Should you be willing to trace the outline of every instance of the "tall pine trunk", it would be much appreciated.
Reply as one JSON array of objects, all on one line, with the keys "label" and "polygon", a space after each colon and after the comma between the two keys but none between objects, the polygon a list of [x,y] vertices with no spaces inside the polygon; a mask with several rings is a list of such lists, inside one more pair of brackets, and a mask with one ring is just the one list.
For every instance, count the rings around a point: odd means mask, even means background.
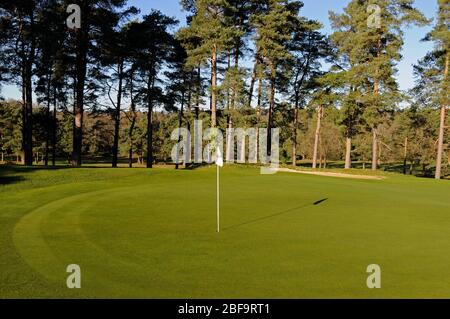
[{"label": "tall pine trunk", "polygon": [[212,74],[211,75],[211,126],[212,128],[216,127],[217,123],[216,113],[217,111],[217,89],[216,91],[217,83],[217,47],[214,43],[213,50],[212,58],[211,63],[212,61],[211,70]]},{"label": "tall pine trunk", "polygon": [[24,94],[23,92],[24,99],[23,120],[23,161],[24,165],[29,166],[33,166],[33,154],[32,131],[33,124],[32,121],[32,67],[31,63],[28,59],[25,63],[25,67],[23,81]]},{"label": "tall pine trunk", "polygon": [[[378,166],[378,151],[377,130],[377,125],[373,123],[372,132],[372,139],[373,137],[372,146],[372,170],[377,170]],[[379,88],[379,80],[378,78],[379,74],[379,70],[377,67],[375,75],[373,92],[374,96],[374,100],[377,106],[378,102]],[[377,42],[377,58],[379,58],[381,54],[381,49],[382,43],[381,36],[380,36]],[[374,119],[374,122],[376,122],[376,119]]]},{"label": "tall pine trunk", "polygon": [[407,169],[407,162],[408,146],[408,139],[409,138],[405,137],[404,146],[404,153],[403,170],[403,174],[406,175]]},{"label": "tall pine trunk", "polygon": [[119,142],[121,111],[122,90],[123,78],[123,58],[118,63],[118,74],[119,78],[117,98],[115,114],[114,115],[114,133],[113,148],[113,152],[112,167],[115,168],[118,166],[118,160]]},{"label": "tall pine trunk", "polygon": [[[184,96],[185,94],[183,90],[181,98],[181,104],[178,116],[179,138],[178,136],[178,146],[181,141],[181,130],[183,117],[184,101]],[[176,160],[175,169],[179,169],[179,150],[177,145],[177,156]],[[188,150],[184,150],[185,153]]]},{"label": "tall pine trunk", "polygon": [[[234,66],[236,74],[237,76],[239,69],[239,57],[240,53],[239,40],[237,44],[236,44],[234,60]],[[233,83],[232,92],[231,109],[234,110],[236,106],[237,94],[236,79],[234,79]]]},{"label": "tall pine trunk", "polygon": [[57,95],[56,84],[53,89],[53,110],[52,129],[52,166],[56,166],[56,153],[57,125]]},{"label": "tall pine trunk", "polygon": [[260,60],[258,50],[257,51],[255,55],[255,63],[254,63],[252,75],[250,83],[248,101],[248,107],[251,108],[251,105],[253,97],[254,88],[257,78],[258,73],[258,69],[260,62]]},{"label": "tall pine trunk", "polygon": [[[444,136],[445,124],[446,110],[448,103],[447,98],[443,98],[442,105],[440,111],[440,126],[439,130],[438,149],[437,154],[436,167],[435,178],[439,180],[442,176],[442,162],[443,152]],[[449,53],[447,52],[445,61],[444,78],[444,84],[447,80],[449,67]],[[444,95],[447,96],[447,92],[444,92]],[[445,85],[444,88],[445,91]]]},{"label": "tall pine trunk", "polygon": [[131,104],[130,108],[131,108],[132,117],[129,131],[128,135],[129,141],[129,151],[128,162],[129,168],[133,168],[133,149],[134,145],[133,140],[133,133],[136,121],[136,109],[134,97],[134,77],[133,79],[134,74],[132,70],[130,76],[130,94]]},{"label": "tall pine trunk", "polygon": [[[230,105],[231,101],[230,101],[232,93],[231,95],[230,92],[230,88],[227,88],[227,89],[226,107],[229,112],[230,108]],[[229,72],[231,67],[231,52],[229,51],[228,55],[227,68],[227,72]]]},{"label": "tall pine trunk", "polygon": [[293,125],[292,148],[292,164],[295,168],[297,165],[297,135],[298,115],[298,104],[296,103],[294,110],[294,120]]},{"label": "tall pine trunk", "polygon": [[44,165],[48,167],[49,155],[49,149],[51,136],[52,126],[52,120],[50,116],[51,110],[50,112],[51,104],[51,98],[50,94],[51,88],[51,76],[52,78],[51,72],[50,72],[47,77],[47,87],[46,98],[47,102],[46,117],[46,130],[45,139],[46,137],[45,144],[45,152]]},{"label": "tall pine trunk", "polygon": [[[294,91],[295,96],[293,117],[292,148],[292,164],[295,168],[297,165],[297,136],[298,116],[298,112],[300,100],[299,84],[298,83],[299,71],[297,71],[295,77],[295,93]],[[303,78],[302,76],[302,80],[303,82]]]},{"label": "tall pine trunk", "polygon": [[374,125],[374,127],[372,127],[372,170],[377,170],[378,166],[378,148],[377,133],[377,129]]},{"label": "tall pine trunk", "polygon": [[202,82],[201,73],[201,69],[200,64],[197,68],[197,82],[196,99],[196,107],[197,109],[200,107],[200,103],[202,92]]},{"label": "tall pine trunk", "polygon": [[[76,82],[75,86],[76,94],[76,98],[74,108],[73,139],[73,147],[71,164],[75,167],[80,167],[82,164],[82,148],[83,132],[84,100],[84,89],[86,77],[87,65],[87,31],[85,30],[86,26],[82,24],[82,28],[76,30]],[[87,10],[82,11],[87,13]]]},{"label": "tall pine trunk", "polygon": [[[237,95],[236,79],[234,79],[232,89],[231,110],[234,111],[236,107]],[[236,73],[236,75],[239,69],[239,64],[240,46],[239,41],[237,41],[235,51],[234,62],[234,66]],[[227,135],[228,138],[226,148],[227,146],[226,153],[226,158],[229,159],[231,155],[232,148],[234,147],[233,142],[233,135],[230,134],[229,136]],[[233,127],[233,123],[232,112],[229,112],[227,120],[227,128],[231,130]]]},{"label": "tall pine trunk", "polygon": [[262,107],[262,103],[263,85],[263,80],[261,76],[259,79],[258,89],[257,102],[257,109],[256,107],[257,114],[257,118],[258,124],[260,121],[261,111]]},{"label": "tall pine trunk", "polygon": [[251,108],[251,105],[253,97],[253,93],[256,80],[257,74],[258,60],[256,60],[254,65],[251,79],[249,88],[248,103],[248,107]]},{"label": "tall pine trunk", "polygon": [[273,116],[275,104],[275,74],[273,74],[271,78],[271,87],[270,91],[269,110],[268,118],[267,133],[267,153],[270,157],[271,154],[272,147],[272,136],[273,120]]},{"label": "tall pine trunk", "polygon": [[348,136],[346,138],[346,145],[345,162],[345,169],[350,169],[352,165],[351,156],[352,142],[352,138]]},{"label": "tall pine trunk", "polygon": [[[32,119],[32,80],[33,72],[32,74],[33,64],[35,59],[36,43],[34,28],[35,28],[33,6],[29,6],[27,13],[30,19],[30,32],[29,36],[31,40],[28,51],[23,39],[21,42],[20,49],[18,53],[21,60],[22,100],[22,148],[23,152],[22,157],[22,161],[24,165],[29,166],[33,165],[33,149],[32,130],[33,126]],[[23,30],[23,20],[21,16],[19,19],[19,29]],[[19,43],[18,39],[17,43]]]},{"label": "tall pine trunk", "polygon": [[153,69],[150,73],[147,85],[148,94],[147,97],[148,103],[147,126],[147,153],[146,168],[153,168],[153,103],[152,94],[154,86],[154,80]]},{"label": "tall pine trunk", "polygon": [[321,122],[323,114],[323,106],[319,106],[317,113],[317,124],[315,133],[315,137],[313,153],[313,159],[312,168],[315,169],[317,168],[318,151],[319,145],[320,136],[321,126]]}]

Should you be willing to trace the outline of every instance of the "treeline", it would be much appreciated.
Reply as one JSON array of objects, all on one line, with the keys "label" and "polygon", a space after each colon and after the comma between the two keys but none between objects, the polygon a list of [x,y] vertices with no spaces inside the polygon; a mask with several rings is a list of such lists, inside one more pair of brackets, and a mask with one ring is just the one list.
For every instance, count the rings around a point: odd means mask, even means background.
[{"label": "treeline", "polygon": [[[441,178],[448,142],[445,124],[449,87],[448,72],[450,35],[449,28],[449,1],[438,0],[439,10],[433,22],[429,21],[415,8],[413,0],[350,1],[343,14],[329,13],[334,31],[329,37],[322,33],[320,23],[302,16],[302,2],[286,0],[182,0],[180,4],[188,14],[186,26],[179,28],[179,21],[154,10],[148,13],[141,13],[124,0],[105,0],[99,1],[27,0],[18,2],[0,1],[0,83],[17,84],[22,93],[22,101],[0,101],[0,146],[4,154],[22,154],[24,165],[31,165],[39,152],[46,166],[58,156],[69,157],[73,167],[82,165],[82,156],[112,156],[112,167],[117,167],[119,157],[127,157],[131,167],[134,155],[150,169],[156,161],[167,161],[174,141],[170,141],[170,131],[179,126],[190,127],[194,118],[200,118],[221,129],[237,127],[277,127],[281,128],[282,160],[296,165],[298,159],[310,159],[314,169],[330,160],[345,160],[345,168],[350,168],[355,161],[369,162],[375,171],[382,162],[402,162],[414,165],[435,166],[435,178]],[[413,24],[423,26],[432,23],[433,29],[423,40],[435,42],[434,50],[418,61],[415,70],[416,86],[409,92],[400,92],[395,78],[404,38],[402,29]],[[68,4],[79,4],[81,15],[79,28],[71,29],[66,24]],[[268,134],[268,149],[272,137]]]},{"label": "treeline", "polygon": [[[384,169],[430,177],[435,160],[436,139],[439,129],[439,120],[434,109],[407,109],[387,115],[383,123],[379,128],[378,165]],[[99,161],[111,161],[115,127],[109,112],[85,112],[84,119],[82,153],[88,162]],[[346,141],[340,121],[341,113],[338,108],[328,108],[321,119],[321,128],[318,142],[316,166],[320,168],[338,167],[345,158],[345,149]],[[147,147],[147,114],[137,110],[135,126],[130,137],[130,119],[126,114],[121,117],[119,136],[119,158],[130,167],[134,165],[143,166]],[[19,163],[23,161],[21,126],[21,104],[15,101],[0,102],[0,114],[2,130],[2,146],[0,157],[1,162],[9,161]],[[171,150],[176,141],[170,140],[170,133],[179,126],[179,114],[174,112],[158,112],[154,114],[153,147],[154,163],[172,163]],[[306,165],[313,161],[318,119],[315,108],[298,109],[297,117],[301,125],[297,131],[297,164]],[[72,148],[72,131],[73,115],[69,112],[58,111],[56,118],[57,127],[56,134],[55,154],[50,154],[49,159],[53,166],[53,158],[70,164]],[[46,126],[46,107],[35,106],[33,114],[33,160],[35,164],[46,164]],[[366,130],[357,135],[353,141],[352,154],[354,166],[360,168],[370,168],[372,149],[372,134]],[[282,164],[291,164],[293,145],[291,131],[283,128],[280,135],[280,160]],[[277,108],[274,122],[277,127],[291,127],[293,119],[291,108],[285,104]],[[245,109],[236,111],[236,127],[253,127],[258,124],[251,111]],[[207,123],[211,120],[207,112],[199,112],[199,119]],[[185,115],[182,121],[186,128],[188,119],[192,125],[195,113],[190,116]],[[447,149],[445,162],[450,166],[450,153]]]}]

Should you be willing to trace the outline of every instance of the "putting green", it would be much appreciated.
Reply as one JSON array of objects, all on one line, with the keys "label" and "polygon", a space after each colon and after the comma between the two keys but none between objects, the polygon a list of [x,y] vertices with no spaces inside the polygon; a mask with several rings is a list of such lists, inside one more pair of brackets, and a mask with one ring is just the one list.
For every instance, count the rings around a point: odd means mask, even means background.
[{"label": "putting green", "polygon": [[[226,167],[222,170],[222,231],[218,235],[215,231],[215,168],[208,168],[190,171],[107,169],[39,171],[25,177],[25,181],[5,186],[0,195],[2,206],[0,216],[5,222],[0,240],[5,248],[1,255],[0,269],[5,283],[0,289],[1,297],[71,297],[214,298],[383,297],[450,297],[450,183],[392,175],[384,180],[354,180],[285,173],[261,176],[256,168]],[[382,289],[369,290],[366,285],[366,266],[377,263],[382,269]],[[80,264],[82,288],[77,290],[66,289],[66,267],[70,264]],[[41,178],[51,176],[59,185],[45,185]],[[29,180],[38,182],[20,189]]]}]

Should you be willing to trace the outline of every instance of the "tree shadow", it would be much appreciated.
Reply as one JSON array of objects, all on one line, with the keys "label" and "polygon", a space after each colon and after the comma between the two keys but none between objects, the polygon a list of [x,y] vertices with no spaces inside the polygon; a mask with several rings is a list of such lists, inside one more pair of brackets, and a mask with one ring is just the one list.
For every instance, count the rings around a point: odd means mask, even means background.
[{"label": "tree shadow", "polygon": [[26,179],[21,176],[1,176],[0,174],[0,185],[7,185],[17,183],[25,180]]},{"label": "tree shadow", "polygon": [[3,173],[28,173],[39,170],[56,170],[69,169],[72,167],[68,166],[60,166],[62,165],[54,166],[37,166],[39,165],[32,166],[12,165],[6,165],[4,166],[0,166],[0,175]]},{"label": "tree shadow", "polygon": [[[184,170],[194,170],[198,169],[202,167],[207,167],[208,165],[208,164],[201,163],[203,164],[201,164],[193,163],[189,165],[184,168]],[[209,165],[213,165],[214,164],[209,164]]]},{"label": "tree shadow", "polygon": [[242,226],[243,226],[260,222],[269,219],[283,215],[314,205],[314,206],[319,205],[324,202],[328,200],[328,198],[324,198],[324,199],[319,200],[311,204],[307,204],[293,208],[289,209],[269,215],[258,218],[251,220],[238,224],[233,225],[223,228],[224,231],[227,230],[238,228]]},{"label": "tree shadow", "polygon": [[30,166],[8,165],[2,165],[0,168],[0,185],[7,185],[21,182],[26,180],[23,175],[29,174],[35,172],[39,170],[54,170],[69,169],[69,167],[63,166],[52,167],[50,166],[47,167],[43,166]]}]

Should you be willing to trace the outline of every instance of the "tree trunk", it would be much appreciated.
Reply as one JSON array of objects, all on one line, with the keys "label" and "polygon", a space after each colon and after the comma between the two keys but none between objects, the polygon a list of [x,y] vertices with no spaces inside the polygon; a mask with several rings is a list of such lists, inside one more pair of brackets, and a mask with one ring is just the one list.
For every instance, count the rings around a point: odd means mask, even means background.
[{"label": "tree trunk", "polygon": [[[230,108],[231,99],[230,88],[227,88],[226,106],[227,110],[231,109]],[[227,66],[227,72],[229,72],[231,67],[231,54],[230,49],[228,53]]]},{"label": "tree trunk", "polygon": [[346,138],[346,145],[345,162],[345,169],[350,169],[352,164],[351,157],[352,142],[352,138],[348,136]]},{"label": "tree trunk", "polygon": [[211,126],[212,128],[216,127],[217,123],[216,115],[217,107],[217,89],[216,91],[217,83],[217,48],[215,44],[214,44],[213,48],[212,61],[212,66],[211,87]]},{"label": "tree trunk", "polygon": [[[179,134],[181,133],[182,121],[183,117],[184,99],[184,92],[182,92],[181,103],[178,120],[179,132]],[[179,163],[178,165],[179,160],[178,158],[179,154],[179,150],[177,145],[177,156],[176,160],[175,169],[179,170]],[[180,134],[178,138],[178,146],[181,141],[181,136]],[[184,150],[185,153],[188,150]]]},{"label": "tree trunk", "polygon": [[46,135],[45,146],[45,154],[44,165],[48,167],[49,153],[49,147],[52,128],[52,124],[51,126],[52,121],[50,115],[51,99],[50,95],[51,87],[51,77],[52,77],[51,73],[50,73],[47,78],[47,94],[46,99],[47,99],[46,120],[46,132],[45,137]]},{"label": "tree trunk", "polygon": [[272,147],[272,135],[273,119],[273,115],[275,104],[275,74],[272,74],[271,81],[271,88],[270,92],[269,109],[268,119],[267,132],[267,153],[270,157],[271,154]]},{"label": "tree trunk", "polygon": [[372,129],[372,170],[377,170],[378,166],[378,149],[377,134],[377,130],[374,126]]},{"label": "tree trunk", "polygon": [[[435,179],[441,179],[442,175],[442,162],[443,152],[444,136],[445,122],[446,112],[446,108],[448,104],[447,98],[444,98],[443,103],[440,110],[440,125],[439,132],[438,147],[436,165]],[[448,76],[449,62],[449,53],[447,53],[445,62],[444,79],[445,84]],[[447,94],[445,91],[443,94]],[[445,90],[445,86],[444,89]]]},{"label": "tree trunk", "polygon": [[403,170],[403,174],[406,175],[407,167],[407,155],[408,143],[408,139],[406,136],[404,143],[404,153]]},{"label": "tree trunk", "polygon": [[381,141],[377,141],[378,143],[377,142],[378,148],[378,154],[377,163],[378,167],[382,167],[381,166],[382,148]]},{"label": "tree trunk", "polygon": [[255,63],[254,63],[252,75],[250,83],[248,101],[248,107],[251,108],[251,103],[252,103],[254,87],[256,82],[258,73],[258,69],[260,61],[259,55],[258,50],[255,56]]},{"label": "tree trunk", "polygon": [[435,175],[435,179],[441,179],[442,175],[442,160],[443,154],[444,132],[445,124],[446,110],[446,106],[442,106],[440,109],[440,120],[439,135],[437,151],[436,170]]},{"label": "tree trunk", "polygon": [[292,152],[292,164],[295,168],[297,165],[297,135],[298,115],[298,108],[299,107],[295,106],[294,113],[293,133],[292,140],[293,145]]},{"label": "tree trunk", "polygon": [[[373,123],[372,132],[373,137],[372,150],[372,170],[377,170],[378,166],[378,153],[377,146],[378,148],[377,133],[377,125]],[[379,91],[379,78],[378,80],[379,73],[379,69],[376,69],[374,83],[373,92],[375,99],[375,107],[377,107]],[[379,36],[377,43],[377,57],[379,58],[381,54],[381,49],[382,43],[381,36]]]},{"label": "tree trunk", "polygon": [[262,104],[263,83],[262,77],[260,77],[259,80],[258,88],[257,105],[256,111],[257,113],[258,122],[259,124],[261,114]]},{"label": "tree trunk", "polygon": [[248,103],[248,107],[251,108],[251,105],[253,97],[253,93],[256,80],[257,72],[258,61],[255,61],[254,66],[249,88]]},{"label": "tree trunk", "polygon": [[152,93],[154,85],[154,79],[153,70],[152,70],[148,80],[147,88],[148,90],[148,97],[147,95],[148,103],[147,126],[147,156],[146,167],[148,168],[152,168],[153,162],[153,104]]},{"label": "tree trunk", "polygon": [[57,93],[56,85],[55,84],[53,91],[54,89],[53,96],[53,110],[52,129],[52,166],[56,166],[56,152],[57,124],[57,97],[56,93]]},{"label": "tree trunk", "polygon": [[200,107],[201,93],[202,88],[201,83],[202,85],[201,74],[201,69],[200,64],[197,68],[197,79],[198,85],[196,95],[196,104],[197,110]]},{"label": "tree trunk", "polygon": [[[36,43],[34,28],[35,28],[34,21],[34,13],[31,5],[27,14],[30,19],[30,26],[29,35],[31,42],[27,51],[26,46],[23,40],[21,46],[19,55],[21,59],[22,94],[22,148],[23,152],[22,161],[24,165],[29,166],[33,165],[33,150],[32,129],[33,125],[32,120],[32,75],[33,77],[32,68],[35,59]],[[23,21],[21,16],[20,18],[20,27],[21,31],[23,27]]]},{"label": "tree trunk", "polygon": [[23,81],[24,94],[25,100],[24,98],[23,123],[23,153],[24,158],[23,159],[24,165],[29,166],[33,165],[33,155],[32,132],[32,126],[33,128],[32,119],[32,69],[31,62],[27,61],[26,62]]},{"label": "tree trunk", "polygon": [[128,159],[129,163],[129,168],[133,168],[133,133],[136,121],[136,112],[134,96],[134,85],[133,76],[133,72],[132,70],[130,77],[130,90],[131,108],[132,118],[128,135],[129,139],[129,155]]},{"label": "tree trunk", "polygon": [[[86,26],[76,30],[76,81],[76,98],[74,108],[73,142],[73,147],[71,164],[75,167],[80,167],[82,164],[82,145],[83,133],[82,131],[83,127],[84,105],[84,90],[87,66],[87,31],[85,30]],[[87,12],[89,10],[83,10],[83,12]]]},{"label": "tree trunk", "polygon": [[317,115],[317,125],[315,135],[314,147],[313,152],[313,159],[312,168],[315,169],[317,168],[317,164],[318,152],[320,136],[321,125],[321,121],[323,114],[323,106],[321,106],[318,108]]},{"label": "tree trunk", "polygon": [[113,152],[112,167],[115,168],[118,166],[118,160],[119,142],[121,111],[122,90],[123,76],[123,61],[121,58],[118,64],[118,74],[119,78],[117,98],[115,114],[114,115],[114,131]]},{"label": "tree trunk", "polygon": [[[231,110],[235,110],[237,97],[237,94],[236,79],[233,80],[232,93],[231,106]],[[239,43],[239,39],[237,44],[236,44],[234,60],[234,66],[236,73],[236,75],[239,68],[239,60],[240,50]],[[226,158],[230,158],[232,147],[234,147],[233,142],[233,135],[230,135],[228,141],[227,139],[226,152]],[[232,114],[233,113],[229,112],[227,120],[227,126],[230,131],[233,127],[233,121]]]}]

